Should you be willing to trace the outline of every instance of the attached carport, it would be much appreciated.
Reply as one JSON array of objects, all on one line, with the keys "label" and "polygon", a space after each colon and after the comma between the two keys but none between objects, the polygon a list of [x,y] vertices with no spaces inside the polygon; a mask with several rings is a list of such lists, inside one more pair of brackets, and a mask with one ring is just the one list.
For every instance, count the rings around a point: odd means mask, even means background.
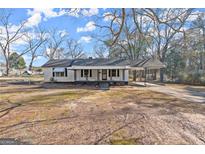
[{"label": "attached carport", "polygon": [[130,70],[132,74],[133,80],[134,81],[144,81],[142,82],[151,81],[161,81],[161,77],[160,73],[165,66],[164,64],[157,59],[155,58],[147,58],[149,59],[144,59],[136,61],[133,61],[131,65],[130,66]]}]

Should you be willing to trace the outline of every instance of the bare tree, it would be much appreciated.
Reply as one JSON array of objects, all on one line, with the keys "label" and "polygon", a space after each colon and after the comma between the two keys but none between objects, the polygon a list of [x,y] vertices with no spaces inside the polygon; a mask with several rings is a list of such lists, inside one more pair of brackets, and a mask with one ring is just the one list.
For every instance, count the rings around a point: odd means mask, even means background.
[{"label": "bare tree", "polygon": [[63,32],[59,31],[58,31],[55,29],[54,29],[50,31],[48,35],[49,35],[48,37],[47,46],[46,44],[47,48],[47,49],[44,54],[45,54],[46,57],[50,59],[57,59],[61,58],[61,56],[63,52],[63,46],[62,48],[63,42],[64,44],[66,40],[68,35]]},{"label": "bare tree", "polygon": [[170,43],[178,33],[182,33],[183,35],[184,31],[182,29],[186,22],[188,18],[191,14],[192,13],[192,9],[143,9],[143,12],[136,12],[151,19],[152,21],[153,26],[153,30],[150,34],[153,40],[153,44],[157,52],[158,58],[159,56],[160,61],[164,62],[166,57],[167,52],[169,48]]},{"label": "bare tree", "polygon": [[107,57],[106,53],[108,52],[108,48],[103,44],[98,44],[94,46],[94,49],[93,47],[95,57],[100,58],[106,58]]},{"label": "bare tree", "polygon": [[125,8],[121,8],[123,9],[118,10],[120,9],[114,9],[113,13],[106,14],[104,17],[107,17],[111,19],[109,25],[106,25],[94,24],[101,29],[106,29],[109,33],[111,35],[111,39],[105,43],[107,44],[105,45],[112,46],[118,41],[116,40],[118,40],[121,33],[122,32],[126,17],[126,13]]},{"label": "bare tree", "polygon": [[72,58],[72,59],[77,58],[81,58],[85,57],[85,52],[84,54],[83,48],[80,43],[73,39],[68,39],[66,42],[66,50],[68,50],[64,52],[65,57]]},{"label": "bare tree", "polygon": [[27,46],[26,48],[30,49],[29,50],[29,54],[31,57],[31,59],[29,65],[29,70],[31,70],[33,65],[34,60],[38,58],[38,57],[43,55],[43,51],[45,50],[41,48],[45,47],[42,45],[47,41],[46,32],[43,30],[39,28],[38,27],[34,33],[29,33],[31,32],[26,33],[25,43],[26,42],[25,46]]},{"label": "bare tree", "polygon": [[[23,31],[25,26],[26,21],[21,22],[18,26],[12,25],[10,21],[10,19],[12,15],[11,11],[1,10],[0,22],[2,34],[0,34],[0,46],[1,52],[2,52],[5,59],[6,65],[6,75],[9,75],[9,69],[10,63],[9,59],[11,52],[12,44],[13,46],[15,42],[22,38],[24,34]],[[20,57],[27,52],[28,52],[27,50],[23,50],[19,55],[19,57]]]}]

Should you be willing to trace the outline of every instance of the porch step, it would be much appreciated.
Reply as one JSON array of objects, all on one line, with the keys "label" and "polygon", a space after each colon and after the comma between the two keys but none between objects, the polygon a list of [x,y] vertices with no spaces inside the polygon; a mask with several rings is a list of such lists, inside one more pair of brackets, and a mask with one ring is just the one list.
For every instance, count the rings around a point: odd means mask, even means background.
[{"label": "porch step", "polygon": [[102,90],[109,90],[109,86],[110,86],[108,82],[101,82],[103,83],[99,83],[99,88]]}]

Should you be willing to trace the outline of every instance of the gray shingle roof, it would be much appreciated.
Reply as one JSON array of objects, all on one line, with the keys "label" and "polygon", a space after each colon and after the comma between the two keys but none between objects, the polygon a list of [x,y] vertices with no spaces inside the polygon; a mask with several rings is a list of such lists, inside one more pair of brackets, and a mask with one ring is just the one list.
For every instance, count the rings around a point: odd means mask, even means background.
[{"label": "gray shingle roof", "polygon": [[69,59],[52,59],[50,60],[43,65],[41,66],[44,67],[67,67],[71,66],[73,60]]},{"label": "gray shingle roof", "polygon": [[125,62],[124,64],[125,60],[126,59],[110,59],[102,58],[98,58],[96,59],[77,59],[73,61],[72,66],[126,66]]},{"label": "gray shingle roof", "polygon": [[156,66],[161,68],[164,67],[164,64],[159,61],[159,60],[151,58],[149,58],[138,60],[130,61],[126,59],[111,59],[101,58],[98,58],[94,59],[57,59],[59,60],[55,59],[50,60],[41,67],[63,67],[80,66],[123,66],[140,67],[147,67]]},{"label": "gray shingle roof", "polygon": [[133,67],[145,67],[143,68],[148,67],[148,68],[151,67],[156,67],[161,68],[165,67],[165,65],[157,59],[155,58],[147,58],[145,59],[138,60],[136,61],[132,61],[130,66]]}]

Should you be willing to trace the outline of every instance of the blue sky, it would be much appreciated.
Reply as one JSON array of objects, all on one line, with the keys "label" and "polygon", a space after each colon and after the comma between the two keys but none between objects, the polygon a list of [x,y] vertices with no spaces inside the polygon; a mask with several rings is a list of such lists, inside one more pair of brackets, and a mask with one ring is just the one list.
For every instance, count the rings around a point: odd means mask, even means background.
[{"label": "blue sky", "polygon": [[[27,8],[23,9],[12,9],[12,14],[11,20],[10,20],[12,24],[17,25],[21,22],[20,21],[26,20],[28,21],[27,26],[28,27],[32,28],[36,26],[38,26],[42,27],[47,30],[55,28],[59,31],[64,31],[68,33],[69,37],[74,39],[78,41],[82,44],[84,50],[87,55],[92,55],[93,51],[93,47],[96,42],[95,41],[91,36],[95,31],[95,34],[98,30],[96,26],[94,26],[95,22],[96,16],[102,15],[110,10],[108,9],[85,9],[75,10],[68,14],[63,11],[65,10],[59,9],[30,9]],[[40,58],[34,62],[34,66],[39,66],[46,62],[47,59],[46,59],[42,57]],[[26,60],[28,66],[29,59],[29,55],[24,55],[24,59]],[[107,22],[106,20],[102,20],[102,22]],[[3,57],[1,57],[1,61],[3,61]]]},{"label": "blue sky", "polygon": [[[60,31],[64,31],[68,33],[69,37],[81,42],[82,45],[86,54],[89,55],[87,56],[92,55],[93,51],[93,47],[96,43],[95,39],[91,37],[94,32],[96,34],[101,33],[98,28],[94,25],[96,22],[96,16],[98,16],[102,17],[97,22],[102,24],[106,24],[106,22],[109,22],[110,18],[103,18],[103,15],[110,12],[112,10],[108,9],[84,9],[74,10],[69,13],[65,13],[65,10],[61,9],[30,9],[24,8],[26,9],[12,9],[13,14],[10,21],[11,23],[17,26],[22,20],[27,20],[28,22],[26,26],[32,29],[33,27],[38,26],[42,27],[45,29],[50,29],[55,28]],[[34,66],[40,66],[47,61],[47,59],[42,57],[39,58],[39,59],[34,62]],[[24,55],[24,59],[26,60],[27,66],[30,60],[29,55]],[[196,9],[195,11],[205,12],[204,9]],[[0,57],[0,61],[3,61],[3,57],[1,55]]]}]

